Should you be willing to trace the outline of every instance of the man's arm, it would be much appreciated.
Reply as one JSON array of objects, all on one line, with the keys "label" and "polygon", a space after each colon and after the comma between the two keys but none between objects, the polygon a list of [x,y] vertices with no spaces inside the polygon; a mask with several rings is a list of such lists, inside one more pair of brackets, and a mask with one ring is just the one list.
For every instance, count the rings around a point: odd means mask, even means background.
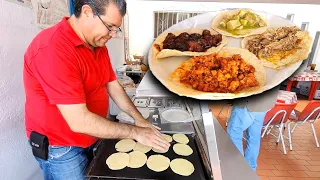
[{"label": "man's arm", "polygon": [[145,120],[141,114],[134,105],[122,87],[116,79],[115,81],[109,82],[106,86],[108,90],[108,92],[111,97],[120,109],[135,119],[136,123],[137,126],[144,127],[152,127],[152,125],[149,121]]},{"label": "man's arm", "polygon": [[169,146],[169,144],[163,140],[162,135],[157,131],[151,128],[145,128],[113,122],[91,112],[87,108],[85,104],[74,104],[72,105],[57,105],[64,118],[68,124],[72,131],[79,133],[87,134],[93,136],[101,138],[109,139],[114,138],[129,138],[134,139],[143,144],[160,149],[167,149]]}]

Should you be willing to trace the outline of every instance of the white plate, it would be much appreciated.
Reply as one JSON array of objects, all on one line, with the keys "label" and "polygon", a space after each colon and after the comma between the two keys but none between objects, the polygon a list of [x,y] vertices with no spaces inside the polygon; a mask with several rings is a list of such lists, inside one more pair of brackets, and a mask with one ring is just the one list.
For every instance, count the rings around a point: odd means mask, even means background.
[{"label": "white plate", "polygon": [[[265,68],[267,78],[265,86],[258,91],[250,93],[245,93],[239,96],[234,97],[232,96],[217,96],[209,98],[205,96],[201,97],[193,95],[186,95],[189,97],[200,99],[212,99],[216,100],[227,99],[231,99],[249,96],[256,94],[259,94],[265,91],[277,86],[293,74],[301,65],[302,61],[301,61],[280,70],[276,70],[269,68]],[[189,59],[191,57],[173,57],[165,58],[161,60],[155,61],[152,56],[152,48],[150,48],[148,57],[149,65],[150,69],[155,77],[165,86],[173,93],[179,94],[179,92],[176,92],[172,89],[168,88],[168,79],[171,73],[183,62]],[[177,31],[192,28],[211,28],[211,23],[213,18],[222,11],[217,11],[199,15],[192,18],[187,19],[169,28],[164,32]],[[254,11],[262,16],[267,20],[269,24],[269,28],[273,27],[290,26],[294,26],[294,23],[282,17],[273,15],[267,13]],[[228,37],[228,44],[224,47],[241,47],[241,42],[243,38],[238,38]]]},{"label": "white plate", "polygon": [[186,111],[181,109],[177,109],[171,108],[173,109],[167,109],[162,112],[161,115],[164,120],[171,122],[183,122],[189,119],[190,118],[190,114]]}]

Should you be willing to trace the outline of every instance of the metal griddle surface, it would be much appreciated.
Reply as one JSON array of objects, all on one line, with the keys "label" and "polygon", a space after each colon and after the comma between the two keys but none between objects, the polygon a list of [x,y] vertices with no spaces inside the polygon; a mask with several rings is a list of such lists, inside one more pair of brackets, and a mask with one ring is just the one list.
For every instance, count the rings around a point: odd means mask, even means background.
[{"label": "metal griddle surface", "polygon": [[[161,172],[155,172],[149,169],[146,164],[140,168],[133,169],[128,167],[121,170],[110,170],[106,164],[106,159],[112,154],[117,152],[115,149],[115,144],[120,140],[103,140],[98,150],[97,154],[88,167],[86,175],[88,177],[94,177],[110,179],[110,178],[119,179],[139,179],[150,180],[156,179],[160,180],[164,179],[179,180],[181,179],[186,180],[206,180],[202,164],[200,155],[196,146],[194,137],[191,135],[187,135],[189,139],[188,145],[193,149],[193,153],[189,156],[181,156],[176,154],[173,150],[173,145],[177,142],[171,142],[171,146],[167,153],[166,153],[161,154],[168,157],[171,161],[177,158],[181,158],[185,159],[189,161],[194,165],[195,171],[191,175],[186,177],[176,174],[172,171],[170,167],[166,170]],[[146,152],[147,157],[156,154],[160,154],[162,153],[156,153],[151,150],[147,154]]]}]

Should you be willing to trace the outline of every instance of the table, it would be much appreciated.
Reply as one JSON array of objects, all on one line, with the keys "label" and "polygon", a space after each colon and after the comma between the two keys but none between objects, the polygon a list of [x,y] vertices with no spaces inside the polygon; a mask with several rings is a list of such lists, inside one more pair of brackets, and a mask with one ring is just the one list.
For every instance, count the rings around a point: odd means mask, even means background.
[{"label": "table", "polygon": [[286,91],[290,91],[292,86],[293,82],[298,81],[307,81],[311,82],[311,86],[309,94],[308,100],[312,100],[317,89],[319,84],[320,78],[320,73],[318,72],[302,72],[298,74],[295,74],[289,78],[289,80],[287,86]]},{"label": "table", "polygon": [[295,92],[294,92],[279,90],[278,96],[276,102],[277,103],[283,103],[287,104],[296,103],[297,101],[297,97]]}]

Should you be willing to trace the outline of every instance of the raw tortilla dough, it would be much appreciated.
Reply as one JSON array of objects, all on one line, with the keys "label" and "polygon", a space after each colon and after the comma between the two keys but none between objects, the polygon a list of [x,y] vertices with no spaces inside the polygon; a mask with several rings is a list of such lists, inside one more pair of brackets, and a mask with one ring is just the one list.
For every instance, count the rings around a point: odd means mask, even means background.
[{"label": "raw tortilla dough", "polygon": [[152,155],[148,158],[147,163],[147,167],[152,170],[156,172],[160,172],[165,170],[169,167],[170,163],[170,159],[162,155]]},{"label": "raw tortilla dough", "polygon": [[152,148],[153,151],[157,153],[164,153],[168,152],[169,148],[167,150],[163,151],[160,150],[155,148]]},{"label": "raw tortilla dough", "polygon": [[138,151],[144,153],[145,153],[149,152],[152,148],[152,147],[144,145],[138,142],[137,142],[134,148],[133,149],[134,151]]},{"label": "raw tortilla dough", "polygon": [[115,145],[116,150],[120,152],[128,152],[132,150],[135,146],[136,142],[134,140],[130,139],[124,139],[120,141]]},{"label": "raw tortilla dough", "polygon": [[178,158],[173,160],[172,160],[170,164],[170,167],[174,173],[184,176],[190,176],[194,171],[195,170],[193,164],[190,162],[184,159]]},{"label": "raw tortilla dough", "polygon": [[129,155],[126,153],[118,152],[120,153],[115,153],[111,155],[107,158],[106,163],[111,170],[119,170],[125,168],[129,163]]},{"label": "raw tortilla dough", "polygon": [[147,160],[147,156],[143,153],[138,151],[134,151],[129,153],[129,162],[128,167],[133,168],[139,168],[143,166],[146,162]]},{"label": "raw tortilla dough", "polygon": [[170,143],[171,141],[172,143],[172,137],[170,135],[164,134],[163,135],[166,141]]},{"label": "raw tortilla dough", "polygon": [[186,156],[188,156],[192,154],[193,152],[193,150],[188,145],[184,144],[182,144],[178,143],[174,145],[173,148],[174,152],[179,155]]},{"label": "raw tortilla dough", "polygon": [[187,136],[183,134],[175,134],[174,133],[173,138],[176,142],[184,144],[188,144],[189,140]]}]

